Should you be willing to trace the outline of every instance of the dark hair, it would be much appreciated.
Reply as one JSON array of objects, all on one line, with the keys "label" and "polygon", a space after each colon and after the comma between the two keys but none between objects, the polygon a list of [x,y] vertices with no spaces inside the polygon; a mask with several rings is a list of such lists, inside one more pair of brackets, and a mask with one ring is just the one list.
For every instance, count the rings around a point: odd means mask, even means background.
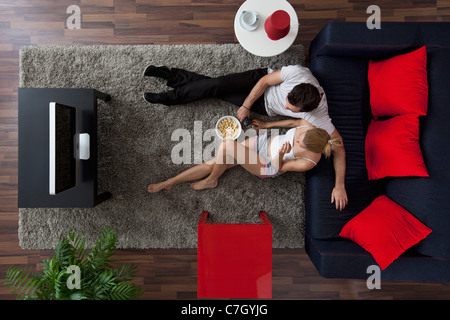
[{"label": "dark hair", "polygon": [[288,95],[288,101],[294,106],[301,108],[301,112],[309,112],[317,108],[321,99],[320,94],[318,90],[314,85],[307,83],[302,83],[295,86],[292,90]]}]

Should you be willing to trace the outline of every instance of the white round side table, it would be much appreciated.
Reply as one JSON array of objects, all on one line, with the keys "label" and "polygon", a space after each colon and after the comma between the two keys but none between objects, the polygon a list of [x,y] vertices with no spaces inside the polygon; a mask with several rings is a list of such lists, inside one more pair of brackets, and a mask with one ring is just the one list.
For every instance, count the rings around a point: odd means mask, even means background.
[{"label": "white round side table", "polygon": [[[277,55],[287,50],[293,43],[296,38],[298,31],[298,17],[292,5],[287,0],[247,0],[240,7],[236,14],[234,22],[234,28],[237,39],[244,49],[257,56],[268,57]],[[284,10],[289,14],[291,27],[288,35],[281,39],[277,40],[271,40],[267,35],[264,28],[265,21],[271,14],[278,10]],[[256,29],[249,31],[243,28],[240,23],[240,17],[243,11],[247,11],[250,10],[255,11],[259,17],[259,24]]]}]

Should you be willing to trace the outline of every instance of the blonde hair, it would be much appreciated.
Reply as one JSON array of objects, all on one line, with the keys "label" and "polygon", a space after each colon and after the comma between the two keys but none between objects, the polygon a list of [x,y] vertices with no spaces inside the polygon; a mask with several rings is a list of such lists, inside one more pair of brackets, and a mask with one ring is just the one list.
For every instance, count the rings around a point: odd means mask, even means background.
[{"label": "blonde hair", "polygon": [[308,150],[317,153],[325,154],[323,155],[327,158],[330,157],[332,153],[332,145],[338,146],[342,146],[344,144],[340,138],[336,138],[332,139],[326,130],[319,128],[313,128],[306,132],[304,137],[303,142]]}]

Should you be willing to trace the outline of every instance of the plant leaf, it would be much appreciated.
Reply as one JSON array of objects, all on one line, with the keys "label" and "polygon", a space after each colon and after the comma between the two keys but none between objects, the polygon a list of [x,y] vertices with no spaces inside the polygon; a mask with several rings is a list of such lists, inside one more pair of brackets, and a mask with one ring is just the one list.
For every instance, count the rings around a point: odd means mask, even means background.
[{"label": "plant leaf", "polygon": [[29,291],[32,298],[40,282],[33,277],[29,278],[30,272],[31,274],[32,266],[28,271],[27,267],[17,268],[11,265],[7,271],[5,280],[3,284],[7,285],[9,289],[15,288],[14,289],[11,294],[16,294],[16,299],[23,299],[27,298]]}]

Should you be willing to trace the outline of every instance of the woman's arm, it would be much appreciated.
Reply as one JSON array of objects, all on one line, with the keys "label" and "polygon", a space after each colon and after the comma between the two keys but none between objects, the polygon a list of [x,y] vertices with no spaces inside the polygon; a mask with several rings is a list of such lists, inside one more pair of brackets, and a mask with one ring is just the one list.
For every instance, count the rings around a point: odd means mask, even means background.
[{"label": "woman's arm", "polygon": [[[348,198],[345,187],[346,158],[344,146],[332,146],[333,156],[333,164],[335,172],[335,186],[333,189],[331,197],[331,202],[336,204],[336,210],[343,210],[348,203]],[[332,139],[336,138],[340,138],[342,141],[342,138],[336,129],[331,135]]]},{"label": "woman's arm", "polygon": [[252,122],[252,128],[257,129],[281,128],[292,128],[300,126],[309,124],[306,120],[302,119],[290,119],[277,121],[267,122],[257,119],[253,119]]},{"label": "woman's arm", "polygon": [[303,159],[296,159],[294,160],[289,160],[283,161],[283,164],[279,170],[280,171],[288,171],[303,172],[308,171],[315,167],[315,164],[310,161]]},{"label": "woman's arm", "polygon": [[[289,142],[285,142],[282,146],[277,154],[272,160],[272,164],[277,171],[284,171],[282,172],[291,171],[302,172],[307,171],[315,167],[315,164],[312,162],[304,159],[286,160],[283,159],[284,155],[291,151],[291,146]],[[320,155],[317,159],[313,158],[317,162],[319,161],[321,156]]]}]

